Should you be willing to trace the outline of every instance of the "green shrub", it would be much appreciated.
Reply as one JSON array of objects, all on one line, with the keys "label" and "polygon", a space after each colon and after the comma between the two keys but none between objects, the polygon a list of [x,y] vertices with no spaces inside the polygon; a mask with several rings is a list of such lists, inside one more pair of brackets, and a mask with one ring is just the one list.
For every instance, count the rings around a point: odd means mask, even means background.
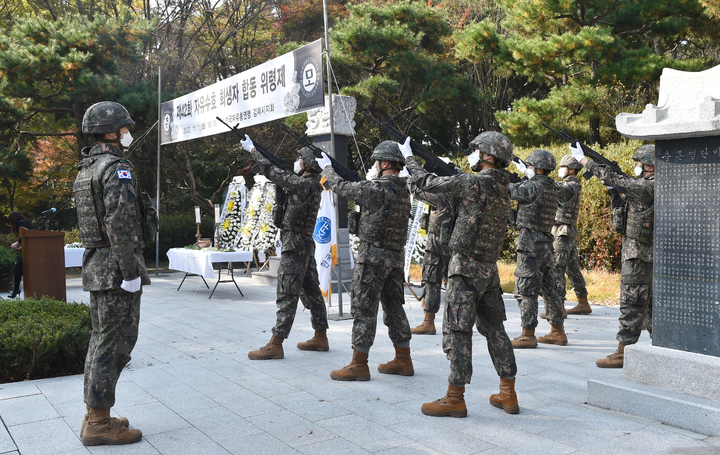
[{"label": "green shrub", "polygon": [[0,245],[0,289],[7,289],[12,283],[14,276],[14,265],[17,259],[16,251]]},{"label": "green shrub", "polygon": [[91,321],[89,307],[83,304],[62,302],[46,297],[37,300],[33,299],[9,301],[0,301],[0,383],[60,376],[82,373],[91,331]]},{"label": "green shrub", "polygon": [[69,230],[65,231],[64,243],[67,244],[76,243],[80,243],[81,241],[80,235],[78,227],[74,227]]},{"label": "green shrub", "polygon": [[[172,215],[160,217],[160,228],[159,237],[160,245],[159,252],[161,261],[167,260],[166,252],[171,248],[181,248],[196,242],[196,238],[197,226],[195,222],[194,214],[190,214]],[[214,220],[210,217],[204,216],[200,228],[201,238],[212,238],[214,235]],[[155,260],[155,242],[145,247],[143,253],[145,258],[149,260]]]}]

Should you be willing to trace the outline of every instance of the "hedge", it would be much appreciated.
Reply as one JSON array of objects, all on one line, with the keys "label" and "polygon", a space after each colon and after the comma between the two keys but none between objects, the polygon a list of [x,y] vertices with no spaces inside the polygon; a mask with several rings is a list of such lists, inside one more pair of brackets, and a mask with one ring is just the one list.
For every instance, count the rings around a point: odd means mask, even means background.
[{"label": "hedge", "polygon": [[16,251],[4,246],[0,246],[0,290],[8,289],[12,285],[14,277],[14,265],[17,259],[17,255]]},{"label": "hedge", "polygon": [[91,321],[89,307],[83,304],[62,302],[46,297],[37,300],[33,299],[0,301],[0,383],[61,376],[82,373],[91,332]]}]

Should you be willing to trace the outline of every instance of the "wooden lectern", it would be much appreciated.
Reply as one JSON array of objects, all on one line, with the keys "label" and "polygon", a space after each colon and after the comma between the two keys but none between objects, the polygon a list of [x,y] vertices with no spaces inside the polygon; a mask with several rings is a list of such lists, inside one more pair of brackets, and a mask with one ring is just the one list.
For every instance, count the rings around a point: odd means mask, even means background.
[{"label": "wooden lectern", "polygon": [[29,230],[20,226],[19,230],[22,243],[24,298],[40,298],[45,295],[57,300],[66,301],[66,285],[64,253],[64,232],[59,232],[36,230]]}]

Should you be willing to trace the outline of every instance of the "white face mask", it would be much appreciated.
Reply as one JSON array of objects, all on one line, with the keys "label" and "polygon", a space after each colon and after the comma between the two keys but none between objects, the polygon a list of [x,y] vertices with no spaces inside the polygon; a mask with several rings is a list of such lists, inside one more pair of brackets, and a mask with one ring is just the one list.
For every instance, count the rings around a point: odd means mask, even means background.
[{"label": "white face mask", "polygon": [[480,152],[477,150],[473,152],[467,157],[470,167],[473,168],[480,160]]},{"label": "white face mask", "polygon": [[634,168],[634,172],[636,176],[641,176],[643,172],[642,166],[639,166]]},{"label": "white face mask", "polygon": [[294,173],[299,174],[301,171],[302,170],[301,165],[299,159],[294,162],[294,167],[293,169]]},{"label": "white face mask", "polygon": [[120,140],[121,145],[125,148],[129,148],[133,141],[133,139],[129,131],[128,133],[122,134],[122,136]]},{"label": "white face mask", "polygon": [[561,178],[565,178],[567,176],[568,172],[567,168],[563,167],[561,167],[558,172],[558,176]]},{"label": "white face mask", "polygon": [[366,176],[366,180],[372,180],[378,176],[378,170],[375,164],[367,171]]}]

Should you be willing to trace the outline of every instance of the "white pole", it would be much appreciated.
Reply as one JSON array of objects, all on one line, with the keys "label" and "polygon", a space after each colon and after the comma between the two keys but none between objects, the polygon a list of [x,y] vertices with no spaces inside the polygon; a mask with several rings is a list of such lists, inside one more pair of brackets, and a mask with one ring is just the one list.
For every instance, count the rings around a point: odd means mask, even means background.
[{"label": "white pole", "polygon": [[[329,32],[328,15],[327,0],[323,0],[324,22],[327,78],[329,106],[328,105],[330,132],[330,152],[332,157],[335,158],[334,126],[333,99],[332,95],[330,55],[329,42]],[[339,250],[336,244],[337,258],[338,294],[338,303],[339,315],[343,316],[342,293],[343,288],[340,255]],[[336,239],[339,239],[338,230],[339,221],[338,204],[338,196],[334,194],[336,223],[335,229],[336,233]]]},{"label": "white pole", "polygon": [[158,67],[158,117],[157,156],[156,199],[156,209],[158,216],[158,231],[156,234],[156,276],[159,275],[159,216],[160,210],[159,206],[160,198],[160,181],[161,183],[160,173],[161,137],[162,120],[161,115],[161,67]]}]

